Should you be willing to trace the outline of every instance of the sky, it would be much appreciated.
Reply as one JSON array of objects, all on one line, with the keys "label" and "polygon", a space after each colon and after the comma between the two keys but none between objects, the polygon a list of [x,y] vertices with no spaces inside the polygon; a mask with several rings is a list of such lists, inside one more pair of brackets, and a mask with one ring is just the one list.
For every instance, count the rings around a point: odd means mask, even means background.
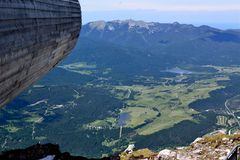
[{"label": "sky", "polygon": [[198,25],[208,25],[219,28],[226,29],[240,29],[240,0],[79,0],[81,4],[83,17],[83,24],[85,24],[92,21],[101,20],[109,21],[114,20],[123,20],[127,19],[142,20],[149,22],[171,23],[175,22]]}]

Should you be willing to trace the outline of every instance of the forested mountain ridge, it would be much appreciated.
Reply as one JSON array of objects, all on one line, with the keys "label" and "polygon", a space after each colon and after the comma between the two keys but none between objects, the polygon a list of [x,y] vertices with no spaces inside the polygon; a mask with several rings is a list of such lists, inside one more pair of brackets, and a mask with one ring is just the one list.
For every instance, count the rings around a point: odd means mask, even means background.
[{"label": "forested mountain ridge", "polygon": [[[224,65],[237,65],[240,61],[237,50],[238,50],[240,39],[240,33],[236,30],[222,30],[207,26],[203,26],[197,27],[190,24],[180,24],[176,22],[167,24],[150,22],[138,21],[131,20],[121,21],[117,20],[108,22],[102,21],[91,22],[83,26],[83,29],[81,33],[82,43],[84,43],[86,38],[94,43],[103,44],[105,45],[99,47],[108,46],[127,50],[132,49],[140,54],[131,54],[131,56],[135,56],[139,55],[145,59],[153,62],[156,58],[165,60],[163,66],[168,67],[170,63],[185,64],[193,64],[197,63],[203,65],[207,64]],[[109,54],[107,58],[112,58]]]},{"label": "forested mountain ridge", "polygon": [[68,57],[50,73],[27,90],[0,112],[0,120],[1,124],[0,131],[4,136],[0,138],[1,150],[7,150],[17,148],[23,148],[39,142],[44,143],[58,143],[63,150],[75,155],[80,155],[88,157],[103,157],[123,150],[130,144],[134,142],[137,148],[148,148],[156,152],[166,148],[174,148],[180,146],[187,146],[198,137],[222,128],[231,133],[238,129],[238,120],[233,117],[232,112],[236,117],[240,116],[239,100],[240,94],[240,79],[239,32],[235,30],[221,30],[206,26],[197,27],[190,25],[175,23],[171,24],[149,23],[140,21],[126,20],[128,21],[93,22],[83,26],[81,36],[76,47]]}]

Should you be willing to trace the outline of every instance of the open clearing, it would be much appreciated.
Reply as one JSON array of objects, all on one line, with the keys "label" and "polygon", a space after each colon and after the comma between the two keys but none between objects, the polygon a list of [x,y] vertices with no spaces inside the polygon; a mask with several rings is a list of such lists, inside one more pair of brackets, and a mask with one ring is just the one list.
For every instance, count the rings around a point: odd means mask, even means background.
[{"label": "open clearing", "polygon": [[[216,78],[205,79],[197,81],[193,83],[181,83],[187,76],[183,76],[177,76],[169,79],[161,85],[143,86],[144,85],[121,86],[113,86],[112,92],[116,98],[120,99],[126,103],[125,107],[119,112],[129,113],[130,118],[127,122],[125,127],[132,128],[137,128],[136,130],[137,134],[142,135],[149,135],[159,131],[165,129],[172,127],[177,124],[185,120],[193,121],[197,123],[192,116],[199,113],[188,106],[193,102],[201,99],[205,99],[210,97],[209,93],[215,90],[220,89],[225,87],[220,85],[216,82],[223,80],[228,80],[228,77],[224,76],[220,76]],[[101,120],[97,120],[90,124],[96,126],[104,126],[108,125],[112,127],[118,127],[116,122],[117,117],[113,118],[108,117],[108,118]],[[180,83],[169,83],[177,80]]]},{"label": "open clearing", "polygon": [[[117,86],[116,89],[119,90],[132,90],[135,94],[133,100],[127,100],[128,107],[123,110],[131,115],[131,119],[127,123],[127,127],[131,127],[133,128],[143,124],[144,122],[148,122],[146,125],[136,130],[139,135],[147,135],[152,134],[158,131],[169,128],[182,121],[187,120],[193,120],[192,115],[196,114],[198,113],[188,106],[193,102],[199,99],[205,99],[209,97],[210,92],[224,87],[222,86],[218,86],[217,81],[224,79],[223,77],[213,79],[209,79],[198,81],[192,84],[183,84],[169,85],[151,86],[149,87],[145,86]],[[160,114],[160,116],[156,116]]]}]

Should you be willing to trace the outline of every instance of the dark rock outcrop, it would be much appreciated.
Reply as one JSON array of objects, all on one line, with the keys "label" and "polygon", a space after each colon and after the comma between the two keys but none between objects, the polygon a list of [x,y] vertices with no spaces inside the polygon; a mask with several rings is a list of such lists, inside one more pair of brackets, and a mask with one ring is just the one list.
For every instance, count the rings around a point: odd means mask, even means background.
[{"label": "dark rock outcrop", "polygon": [[79,36],[81,25],[81,12],[78,0],[2,0],[0,3],[0,79],[0,106],[2,106],[11,100],[27,87],[51,69],[61,60],[67,55],[68,55],[75,45]]}]

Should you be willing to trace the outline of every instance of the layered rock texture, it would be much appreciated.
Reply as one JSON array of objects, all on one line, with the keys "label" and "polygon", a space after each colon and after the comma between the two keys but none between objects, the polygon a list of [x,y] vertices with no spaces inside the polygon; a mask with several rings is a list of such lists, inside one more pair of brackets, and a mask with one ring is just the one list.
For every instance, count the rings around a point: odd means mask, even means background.
[{"label": "layered rock texture", "polygon": [[39,78],[46,73],[67,55],[68,55],[75,45],[80,33],[81,23],[81,12],[78,0],[2,0],[0,3],[0,76],[0,106],[4,105]]}]

